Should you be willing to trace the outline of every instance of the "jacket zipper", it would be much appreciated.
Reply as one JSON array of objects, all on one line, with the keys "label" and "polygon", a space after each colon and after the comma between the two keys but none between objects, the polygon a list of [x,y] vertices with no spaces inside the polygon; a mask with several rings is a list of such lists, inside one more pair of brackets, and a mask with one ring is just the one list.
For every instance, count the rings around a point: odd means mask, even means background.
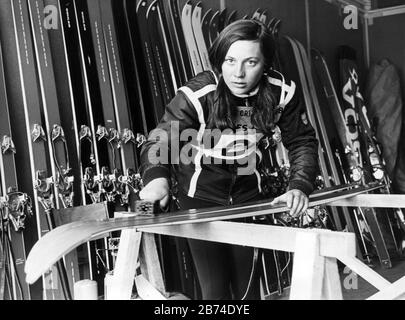
[{"label": "jacket zipper", "polygon": [[231,184],[229,190],[228,200],[228,204],[231,205],[233,204],[232,191],[233,187],[235,183],[236,178],[236,174],[234,173],[232,173],[232,179]]}]

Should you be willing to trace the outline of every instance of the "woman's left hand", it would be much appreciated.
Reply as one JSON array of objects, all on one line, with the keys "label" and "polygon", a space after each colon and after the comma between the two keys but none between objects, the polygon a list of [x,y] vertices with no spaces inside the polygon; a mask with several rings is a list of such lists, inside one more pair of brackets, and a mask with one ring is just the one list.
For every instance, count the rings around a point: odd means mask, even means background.
[{"label": "woman's left hand", "polygon": [[297,189],[293,189],[288,191],[280,196],[274,199],[271,203],[272,205],[276,204],[283,203],[285,202],[287,206],[290,210],[290,214],[292,217],[296,217],[300,215],[307,210],[309,204],[309,200],[307,196],[301,191]]}]

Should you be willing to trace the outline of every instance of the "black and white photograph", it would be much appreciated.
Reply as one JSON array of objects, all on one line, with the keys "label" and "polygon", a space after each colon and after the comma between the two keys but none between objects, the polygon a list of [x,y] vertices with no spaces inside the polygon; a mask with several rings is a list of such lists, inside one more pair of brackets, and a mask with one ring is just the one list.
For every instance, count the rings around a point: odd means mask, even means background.
[{"label": "black and white photograph", "polygon": [[148,318],[211,318],[220,317],[254,319],[259,311],[270,310],[282,300],[405,300],[405,0],[0,0],[0,301],[26,301],[111,300],[129,301]]}]

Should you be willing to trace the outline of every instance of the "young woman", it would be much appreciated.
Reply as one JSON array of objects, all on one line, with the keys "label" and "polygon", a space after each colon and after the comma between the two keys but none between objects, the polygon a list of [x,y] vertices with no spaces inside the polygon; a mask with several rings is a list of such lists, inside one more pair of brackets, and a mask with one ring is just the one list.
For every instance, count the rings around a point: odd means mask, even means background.
[{"label": "young woman", "polygon": [[[179,89],[176,95],[167,107],[165,113],[156,129],[151,133],[141,152],[141,174],[145,185],[140,194],[141,199],[159,201],[162,207],[167,206],[170,197],[171,177],[176,177],[178,192],[177,197],[180,209],[203,208],[212,206],[237,204],[262,198],[260,167],[266,143],[273,135],[278,126],[281,132],[283,144],[288,150],[290,165],[289,187],[286,193],[274,199],[272,203],[286,202],[292,216],[297,216],[308,208],[308,196],[313,190],[317,167],[317,142],[314,131],[305,117],[305,107],[296,95],[294,82],[286,80],[282,74],[271,69],[275,52],[274,40],[264,24],[255,20],[239,20],[226,27],[210,48],[209,55],[213,70],[200,73]],[[188,240],[204,299],[239,299],[243,298],[260,299],[258,284],[246,295],[246,288],[250,280],[252,249],[194,240]]]}]

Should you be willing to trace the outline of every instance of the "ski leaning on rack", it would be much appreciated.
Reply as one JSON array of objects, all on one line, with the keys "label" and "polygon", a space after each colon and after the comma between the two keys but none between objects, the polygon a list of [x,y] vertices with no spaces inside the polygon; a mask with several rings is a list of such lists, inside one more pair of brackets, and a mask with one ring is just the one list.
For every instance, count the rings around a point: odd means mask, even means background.
[{"label": "ski leaning on rack", "polygon": [[[355,113],[355,121],[358,128],[360,149],[363,162],[363,172],[362,176],[363,182],[378,181],[384,184],[386,187],[383,192],[387,193],[389,191],[390,181],[385,170],[385,165],[376,138],[372,131],[367,114],[367,109],[360,90],[360,74],[358,70],[356,59],[356,53],[353,48],[346,46],[342,46],[338,48],[343,101],[342,105],[345,109],[345,115],[348,110]],[[380,230],[382,236],[381,243],[376,243],[377,254],[385,246],[390,257],[398,256],[399,251],[393,228],[395,216],[395,211],[389,209],[379,208],[374,211],[366,210],[366,216],[369,221],[369,226],[373,234]],[[391,266],[390,262],[380,261],[387,267]]]},{"label": "ski leaning on rack", "polygon": [[26,256],[24,240],[25,219],[31,215],[30,200],[27,195],[19,191],[18,186],[15,159],[16,150],[13,142],[10,124],[6,89],[4,75],[2,49],[0,45],[0,115],[0,141],[1,145],[0,160],[0,209],[1,217],[0,228],[1,243],[0,262],[4,272],[0,277],[0,300],[23,300],[30,299],[30,289],[28,284],[23,280],[25,276],[24,271]]},{"label": "ski leaning on rack", "polygon": [[160,89],[158,70],[154,59],[152,46],[150,38],[151,36],[148,29],[147,15],[148,7],[148,1],[142,0],[138,2],[136,9],[136,23],[132,22],[133,25],[132,29],[133,33],[138,35],[140,40],[140,46],[142,49],[142,56],[145,63],[139,65],[142,67],[141,72],[145,72],[148,83],[147,90],[150,105],[149,106],[148,110],[144,110],[146,114],[152,114],[153,123],[147,123],[151,127],[155,127],[163,115],[164,109],[163,95]]},{"label": "ski leaning on rack", "polygon": [[[41,202],[47,211],[48,225],[51,229],[55,227],[55,223],[53,219],[52,209],[59,209],[73,206],[73,178],[69,158],[69,151],[67,147],[64,131],[61,125],[61,120],[59,110],[59,101],[57,91],[49,38],[47,29],[44,28],[43,23],[46,20],[43,0],[28,0],[28,4],[32,31],[35,55],[41,95],[42,107],[42,112],[45,124],[46,140],[48,144],[51,174],[50,183],[47,176],[42,177],[40,188],[38,190],[48,195],[49,188],[53,188],[51,199]],[[60,275],[62,287],[65,294],[71,298],[71,292],[75,279],[79,279],[79,271],[76,264],[76,258],[71,262],[70,257],[66,257],[64,261],[60,261],[57,267]],[[65,268],[65,261],[69,268],[69,273]]]},{"label": "ski leaning on rack", "polygon": [[[24,101],[24,92],[21,85],[20,71],[16,38],[14,19],[12,5],[11,1],[2,1],[0,4],[0,33],[2,46],[8,49],[3,51],[3,62],[5,82],[7,93],[8,108],[13,141],[16,150],[19,156],[14,158],[18,171],[16,171],[18,188],[24,191],[30,199],[34,200],[34,196],[28,147],[28,142],[26,136],[24,114],[22,108]],[[25,220],[24,243],[26,253],[28,253],[34,243],[38,240],[37,223],[35,216]],[[38,281],[29,287],[29,295],[24,296],[25,299],[29,298],[38,300],[43,298],[42,285],[42,281]],[[1,291],[3,287],[2,282],[6,281],[4,272],[0,279]],[[2,114],[2,121],[6,121],[7,117],[6,114]],[[2,124],[2,130],[6,130],[7,124]],[[4,131],[4,134],[11,136],[9,132]],[[33,207],[33,215],[37,209]],[[4,102],[2,108],[7,106]],[[4,254],[8,254],[7,249]],[[14,247],[18,246],[15,242]]]},{"label": "ski leaning on rack", "polygon": [[194,36],[192,23],[193,7],[191,1],[187,1],[182,10],[181,18],[181,22],[183,30],[184,36],[190,59],[193,69],[193,74],[195,75],[203,71],[204,69],[200,56],[196,40]]},{"label": "ski leaning on rack", "polygon": [[[343,178],[347,181],[360,183],[364,183],[364,170],[360,140],[360,135],[357,122],[358,116],[354,107],[354,93],[350,76],[350,68],[342,69],[342,73],[346,75],[342,91],[343,100],[341,104],[335,89],[325,60],[321,54],[316,50],[312,50],[313,64],[327,102],[330,111],[333,116],[339,138],[342,144],[345,156],[341,158],[338,152],[339,161],[343,170]],[[370,208],[354,208],[354,217],[359,231],[362,244],[363,252],[368,259],[369,254],[368,250],[376,250],[378,256],[383,266],[387,267],[391,267],[391,261],[381,228],[378,222],[376,209]],[[367,241],[372,243],[371,249],[367,247]]]},{"label": "ski leaning on rack", "polygon": [[[327,64],[320,52],[315,49],[311,49],[312,59],[312,63],[315,76],[316,74],[318,92],[320,93],[319,97],[323,97],[326,105],[324,112],[330,112],[333,118],[338,137],[341,142],[342,147],[335,145],[334,151],[343,181],[359,181],[360,177],[360,172],[357,166],[355,154],[349,152],[353,147],[351,146],[352,142],[346,130],[346,122],[342,113],[338,96],[335,89]],[[355,230],[359,240],[360,240],[363,257],[371,264],[371,252],[368,243],[373,242],[369,230],[365,228],[367,223],[365,217],[361,208],[352,208],[352,216],[356,226]]]},{"label": "ski leaning on rack", "polygon": [[191,21],[192,31],[197,47],[201,62],[203,70],[208,70],[212,69],[208,54],[208,50],[206,46],[202,29],[202,9],[201,2],[198,2],[194,7],[192,12]]},{"label": "ski leaning on rack", "polygon": [[157,73],[161,92],[163,100],[163,106],[166,106],[171,101],[178,86],[177,87],[176,79],[171,61],[172,60],[167,41],[166,32],[162,24],[161,11],[157,0],[153,0],[150,4],[146,13],[147,26],[150,37],[150,42],[156,67],[157,67]]},{"label": "ski leaning on rack", "polygon": [[[167,213],[160,215],[147,214],[126,218],[120,218],[104,220],[86,220],[70,223],[54,229],[43,238],[35,244],[28,257],[25,268],[27,282],[32,283],[44,272],[62,256],[93,237],[117,230],[132,228],[139,228],[196,223],[233,219],[281,213],[289,210],[283,205],[271,205],[271,200],[264,200],[266,201],[254,202],[242,205],[234,205],[226,208],[222,207],[206,209],[180,211],[173,213]],[[314,194],[310,196],[310,207],[326,204],[335,201],[352,197],[366,192],[372,190],[380,188],[380,186],[361,186],[346,190]]]},{"label": "ski leaning on rack", "polygon": [[[284,51],[284,55],[290,51],[291,51],[290,56],[287,61],[293,65],[290,61],[295,61],[296,68],[290,68],[289,75],[293,80],[298,82],[302,91],[302,95],[306,108],[306,112],[301,115],[302,121],[309,121],[315,130],[317,138],[320,142],[318,149],[318,157],[320,169],[320,176],[319,180],[327,187],[331,186],[330,176],[325,151],[328,141],[324,141],[324,137],[320,132],[320,120],[322,119],[316,117],[314,107],[314,99],[316,96],[312,95],[310,91],[309,82],[307,78],[308,73],[304,64],[308,62],[301,57],[301,51],[298,47],[297,42],[289,37],[285,37],[280,43],[288,42],[288,45],[283,45]],[[339,215],[336,208],[332,208],[333,219],[337,230],[342,230],[342,226]],[[308,119],[304,118],[308,117]]]}]

